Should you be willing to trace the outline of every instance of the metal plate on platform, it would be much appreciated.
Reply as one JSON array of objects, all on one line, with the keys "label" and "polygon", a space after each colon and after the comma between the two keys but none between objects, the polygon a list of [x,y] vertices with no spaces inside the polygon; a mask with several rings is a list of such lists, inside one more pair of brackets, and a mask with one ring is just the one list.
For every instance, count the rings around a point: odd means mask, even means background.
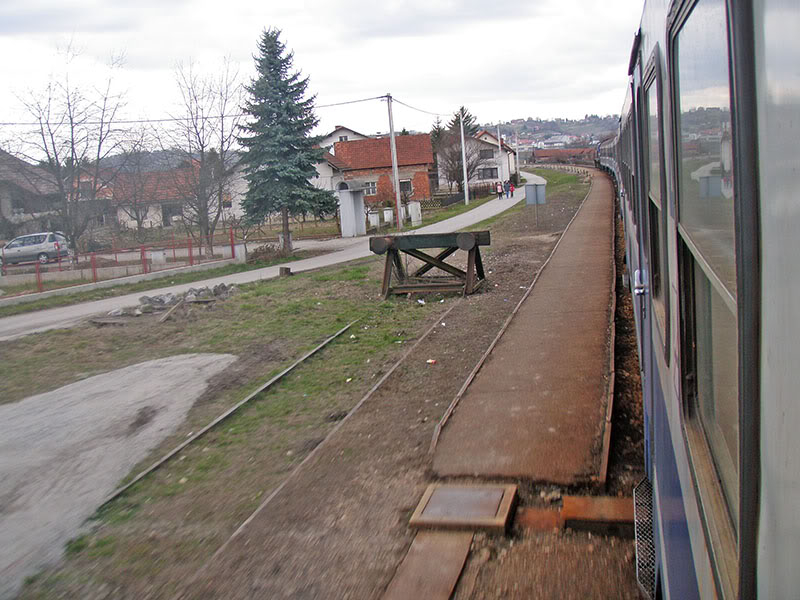
[{"label": "metal plate on platform", "polygon": [[508,524],[515,499],[517,490],[516,485],[458,485],[430,484],[410,520],[411,527],[474,529],[505,531]]}]

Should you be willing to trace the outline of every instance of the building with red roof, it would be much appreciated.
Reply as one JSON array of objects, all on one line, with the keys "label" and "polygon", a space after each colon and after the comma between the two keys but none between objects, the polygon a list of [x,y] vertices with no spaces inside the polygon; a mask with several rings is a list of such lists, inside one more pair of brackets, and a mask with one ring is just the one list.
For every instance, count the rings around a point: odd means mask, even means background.
[{"label": "building with red roof", "polygon": [[[334,143],[333,155],[326,158],[328,164],[338,173],[339,181],[357,181],[362,188],[366,202],[372,204],[381,203],[392,204],[395,198],[393,181],[390,137],[385,137],[343,141]],[[426,134],[395,135],[400,192],[405,200],[419,200],[431,197],[431,179],[436,179],[435,164],[430,135]],[[330,189],[336,189],[336,182],[332,180]]]}]

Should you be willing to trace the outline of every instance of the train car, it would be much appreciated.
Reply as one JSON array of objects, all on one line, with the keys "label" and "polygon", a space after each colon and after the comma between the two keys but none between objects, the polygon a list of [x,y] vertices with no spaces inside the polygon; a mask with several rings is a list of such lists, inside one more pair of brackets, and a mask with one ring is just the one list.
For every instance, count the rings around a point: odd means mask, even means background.
[{"label": "train car", "polygon": [[615,177],[626,239],[626,260],[631,279],[643,387],[646,479],[636,488],[637,575],[644,592],[653,598],[800,598],[800,434],[800,401],[795,397],[800,386],[800,262],[800,198],[796,190],[800,184],[800,3],[794,0],[647,0],[630,55],[629,82],[616,139],[598,148],[597,163]]}]

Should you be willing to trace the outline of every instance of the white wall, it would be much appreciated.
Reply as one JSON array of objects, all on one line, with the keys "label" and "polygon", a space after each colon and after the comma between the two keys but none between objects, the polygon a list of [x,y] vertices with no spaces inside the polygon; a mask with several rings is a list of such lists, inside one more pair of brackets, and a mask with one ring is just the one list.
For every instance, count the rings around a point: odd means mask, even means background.
[{"label": "white wall", "polygon": [[346,127],[341,127],[336,129],[325,137],[320,142],[320,147],[324,148],[333,153],[333,144],[340,141],[340,136],[347,136],[347,141],[367,139],[367,136],[362,135]]}]

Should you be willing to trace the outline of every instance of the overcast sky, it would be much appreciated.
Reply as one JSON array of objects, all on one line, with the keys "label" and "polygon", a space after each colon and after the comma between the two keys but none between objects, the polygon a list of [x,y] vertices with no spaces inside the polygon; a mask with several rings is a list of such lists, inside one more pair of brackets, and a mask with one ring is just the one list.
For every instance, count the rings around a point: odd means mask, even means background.
[{"label": "overcast sky", "polygon": [[[258,0],[1,0],[0,11],[0,121],[26,120],[15,97],[43,87],[51,76],[64,72],[64,48],[71,46],[81,52],[69,65],[72,81],[101,84],[111,55],[125,54],[125,66],[114,75],[118,88],[127,94],[126,118],[158,118],[178,113],[174,73],[175,64],[193,59],[201,69],[213,71],[227,55],[237,64],[245,81],[253,75],[253,55],[261,31],[268,26],[282,29],[284,43],[295,52],[295,67],[310,77],[310,89],[320,105],[391,93],[397,99],[424,110],[451,114],[462,103],[483,123],[530,117],[582,118],[586,113],[618,114],[624,97],[628,56],[642,10],[643,0],[415,0],[402,2],[395,0]],[[389,129],[385,102],[375,101],[345,107],[319,108],[320,134],[340,123],[367,134]],[[434,117],[395,104],[395,128],[428,131]]]}]

